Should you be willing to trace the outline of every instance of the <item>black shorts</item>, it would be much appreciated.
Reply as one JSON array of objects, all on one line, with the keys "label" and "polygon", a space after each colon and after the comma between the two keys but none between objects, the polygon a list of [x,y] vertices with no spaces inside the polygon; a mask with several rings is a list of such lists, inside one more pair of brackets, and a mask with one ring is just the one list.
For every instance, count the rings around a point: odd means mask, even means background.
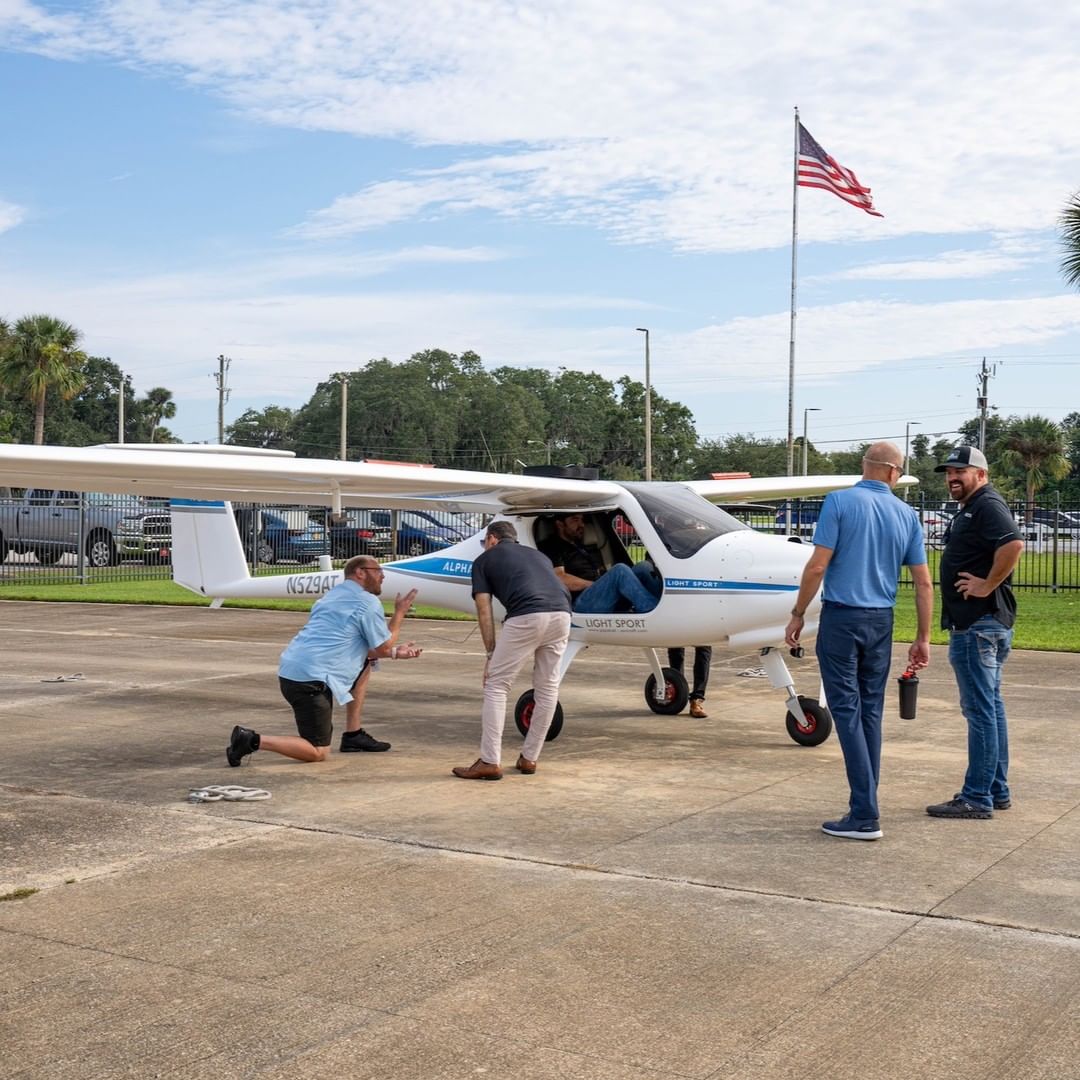
[{"label": "black shorts", "polygon": [[331,690],[322,681],[302,682],[279,677],[279,685],[283,696],[293,708],[298,735],[316,747],[329,746],[332,740],[332,718],[333,702]]},{"label": "black shorts", "polygon": [[[328,686],[320,681],[295,681],[279,676],[279,686],[284,697],[293,708],[298,734],[314,746],[319,747],[331,745],[333,731],[332,722],[333,696]],[[356,683],[367,668],[369,663],[366,659],[351,689],[355,689]]]}]

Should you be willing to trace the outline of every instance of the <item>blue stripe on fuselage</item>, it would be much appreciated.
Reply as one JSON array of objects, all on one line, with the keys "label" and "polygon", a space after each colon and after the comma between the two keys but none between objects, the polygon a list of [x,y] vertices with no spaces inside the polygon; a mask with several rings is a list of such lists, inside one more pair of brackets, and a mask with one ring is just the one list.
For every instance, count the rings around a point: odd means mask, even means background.
[{"label": "blue stripe on fuselage", "polygon": [[428,579],[458,581],[471,581],[472,560],[439,556],[425,556],[405,561],[386,564],[386,569],[405,574],[413,575]]},{"label": "blue stripe on fuselage", "polygon": [[[703,593],[734,592],[741,593],[752,592],[765,593],[797,591],[799,585],[758,582],[736,582],[690,578],[669,578],[664,580],[664,592],[679,595]],[[405,561],[388,564],[387,568],[397,572],[435,580],[466,581],[471,580],[472,560],[434,556],[425,556]]]}]

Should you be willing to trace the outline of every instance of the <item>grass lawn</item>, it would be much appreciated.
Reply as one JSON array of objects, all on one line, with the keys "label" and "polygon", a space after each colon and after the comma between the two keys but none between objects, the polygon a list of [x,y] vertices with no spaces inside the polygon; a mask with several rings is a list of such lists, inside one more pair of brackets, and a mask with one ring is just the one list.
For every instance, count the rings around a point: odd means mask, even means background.
[{"label": "grass lawn", "polygon": [[[0,586],[0,600],[18,600],[207,606],[207,601],[165,579],[153,580],[116,581],[82,585],[76,583],[9,585]],[[1055,593],[1017,590],[1019,613],[1015,630],[1014,647],[1023,649],[1080,652],[1080,590]],[[911,641],[915,630],[914,590],[902,587],[899,592],[896,614],[896,640]],[[310,609],[312,600],[268,600],[228,600],[224,606],[232,608],[255,608],[303,611]],[[471,620],[473,616],[418,604],[412,611],[414,617]],[[941,604],[935,604],[933,643],[943,644],[948,640],[945,632],[937,628]]]},{"label": "grass lawn", "polygon": [[[1016,590],[1018,613],[1014,636],[1013,648],[1035,650],[1080,652],[1080,592],[1076,591],[1054,593],[1029,590]],[[898,595],[894,637],[900,641],[912,641],[916,626],[914,591],[910,588],[901,588]],[[940,616],[940,599],[935,591],[935,615],[933,624],[932,643],[944,644],[948,641],[947,633],[939,628]]]},{"label": "grass lawn", "polygon": [[[137,604],[184,606],[209,606],[209,601],[175,584],[171,580],[163,579],[118,581],[83,584],[78,583],[6,585],[0,587],[0,600],[16,600]],[[301,611],[310,610],[314,600],[296,599],[252,599],[248,600],[226,600],[222,606],[229,608],[248,608]],[[439,608],[415,605],[410,615],[421,618],[437,618],[471,620],[472,616]]]}]

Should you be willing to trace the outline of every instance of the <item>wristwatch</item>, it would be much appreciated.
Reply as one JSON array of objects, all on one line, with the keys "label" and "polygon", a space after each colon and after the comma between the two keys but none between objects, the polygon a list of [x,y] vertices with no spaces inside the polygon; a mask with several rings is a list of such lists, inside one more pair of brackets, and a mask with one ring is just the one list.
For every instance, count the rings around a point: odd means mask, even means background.
[{"label": "wristwatch", "polygon": [[791,610],[791,615],[795,617],[802,618],[805,616],[805,611],[799,611],[795,606]]}]

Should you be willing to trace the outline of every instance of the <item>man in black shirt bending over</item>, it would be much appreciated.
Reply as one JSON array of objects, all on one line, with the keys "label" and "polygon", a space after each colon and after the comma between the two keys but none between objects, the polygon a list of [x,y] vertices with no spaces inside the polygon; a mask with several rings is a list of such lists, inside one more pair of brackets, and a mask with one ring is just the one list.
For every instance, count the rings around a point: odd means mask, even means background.
[{"label": "man in black shirt bending over", "polygon": [[[520,773],[533,775],[557,706],[561,660],[566,649],[570,627],[570,597],[545,556],[534,549],[518,545],[515,527],[508,521],[494,521],[486,529],[483,552],[472,564],[472,586],[480,631],[487,654],[483,675],[484,690],[480,757],[470,766],[452,768],[453,774],[463,779],[501,780],[501,745],[509,688],[517,672],[528,657],[533,655],[534,706],[526,739],[515,766]],[[507,610],[502,632],[496,641],[492,600],[493,595]]]}]

